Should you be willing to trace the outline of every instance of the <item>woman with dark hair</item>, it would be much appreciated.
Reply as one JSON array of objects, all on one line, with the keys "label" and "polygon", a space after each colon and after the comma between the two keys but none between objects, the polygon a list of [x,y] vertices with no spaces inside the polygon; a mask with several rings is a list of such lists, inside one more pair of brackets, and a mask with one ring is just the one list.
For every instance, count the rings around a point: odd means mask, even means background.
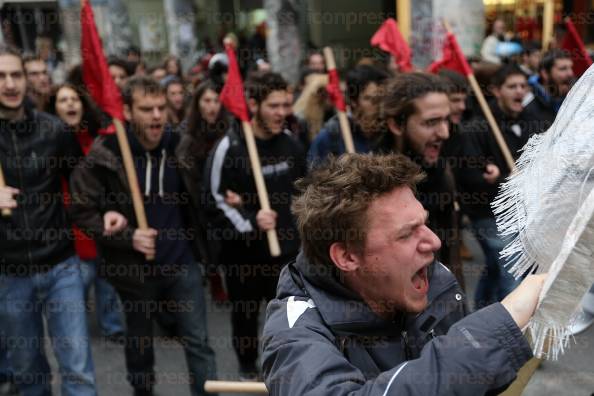
[{"label": "woman with dark hair", "polygon": [[[180,157],[190,161],[195,161],[195,167],[198,171],[196,177],[196,188],[202,189],[204,168],[209,154],[214,145],[228,130],[231,120],[227,113],[222,106],[219,97],[220,89],[216,83],[211,80],[207,80],[198,85],[193,96],[186,119],[180,125],[179,130],[181,134],[181,139],[178,150],[184,150]],[[213,272],[209,270],[209,279],[211,283],[211,293],[215,301],[224,301],[228,299],[223,287],[221,278],[215,267]],[[215,254],[216,249],[211,247],[211,257]],[[211,258],[203,258],[204,261]]]},{"label": "woman with dark hair", "polygon": [[86,93],[75,85],[70,83],[65,83],[56,87],[49,99],[48,107],[50,112],[56,115],[71,128],[73,128],[83,151],[86,154],[93,140],[97,135],[102,123],[102,114]]},{"label": "woman with dark hair", "polygon": [[[123,341],[124,329],[119,301],[114,289],[107,281],[97,276],[96,271],[99,259],[94,242],[80,230],[74,227],[75,247],[80,260],[82,277],[87,293],[92,283],[95,287],[95,295],[97,319],[103,334],[108,340],[119,342]],[[75,131],[75,135],[85,156],[90,149],[94,139],[98,135],[102,125],[103,115],[86,93],[73,84],[65,83],[55,88],[49,102],[49,110]],[[65,195],[68,189],[66,180],[64,186]],[[106,213],[106,219],[111,219]]]},{"label": "woman with dark hair", "polygon": [[221,138],[230,126],[230,119],[223,107],[219,99],[220,89],[217,84],[210,80],[207,80],[198,85],[193,95],[186,120],[182,123],[182,127],[186,134],[187,141],[194,145],[192,153],[197,156],[199,160],[204,162],[214,144]]}]

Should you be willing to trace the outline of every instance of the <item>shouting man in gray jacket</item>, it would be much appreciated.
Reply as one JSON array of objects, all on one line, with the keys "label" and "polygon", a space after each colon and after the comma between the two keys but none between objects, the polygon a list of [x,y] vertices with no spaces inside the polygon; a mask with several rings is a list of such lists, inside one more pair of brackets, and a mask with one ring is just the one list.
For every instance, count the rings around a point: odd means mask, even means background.
[{"label": "shouting man in gray jacket", "polygon": [[426,226],[427,214],[413,193],[422,175],[417,165],[400,155],[378,156],[352,154],[330,160],[327,166],[314,170],[307,179],[300,181],[301,194],[292,204],[302,242],[302,254],[282,270],[277,291],[277,298],[269,303],[263,337],[263,370],[270,395],[296,396],[301,395],[469,395],[497,394],[512,382],[521,366],[533,356],[520,328],[526,325],[535,308],[544,276],[530,276],[503,301],[466,316],[464,295],[452,274],[433,257],[440,246],[439,238]]}]

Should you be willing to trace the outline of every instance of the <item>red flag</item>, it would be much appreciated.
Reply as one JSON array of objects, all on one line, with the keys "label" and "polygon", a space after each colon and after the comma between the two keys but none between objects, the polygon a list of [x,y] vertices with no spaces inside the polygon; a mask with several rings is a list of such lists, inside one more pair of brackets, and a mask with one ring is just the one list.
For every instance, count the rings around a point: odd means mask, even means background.
[{"label": "red flag", "polygon": [[385,21],[373,36],[370,41],[372,46],[379,46],[379,48],[393,55],[400,70],[404,72],[412,71],[413,68],[411,62],[411,51],[398,28],[397,22],[392,18]]},{"label": "red flag", "polygon": [[473,72],[457,42],[455,35],[450,32],[447,35],[443,45],[443,50],[442,59],[434,62],[430,65],[428,71],[432,73],[437,73],[444,68],[456,71],[466,76],[471,75]]},{"label": "red flag", "polygon": [[249,117],[244,94],[244,88],[234,50],[231,45],[225,45],[226,53],[228,57],[228,72],[226,81],[220,95],[220,101],[233,115],[242,121],[249,121]]},{"label": "red flag", "polygon": [[123,104],[119,90],[112,78],[109,72],[108,65],[103,50],[101,42],[95,23],[92,8],[89,2],[84,0],[81,10],[81,48],[83,79],[91,96],[100,108],[112,117],[124,121],[123,108]]},{"label": "red flag", "polygon": [[576,29],[575,26],[570,18],[565,19],[567,31],[561,45],[562,48],[570,53],[573,63],[573,68],[574,74],[578,77],[582,75],[589,67],[592,63],[592,60],[588,54],[583,42]]},{"label": "red flag", "polygon": [[336,69],[328,70],[328,75],[329,81],[326,89],[332,102],[337,110],[345,112],[346,108],[344,97],[340,88],[340,81],[338,73]]}]

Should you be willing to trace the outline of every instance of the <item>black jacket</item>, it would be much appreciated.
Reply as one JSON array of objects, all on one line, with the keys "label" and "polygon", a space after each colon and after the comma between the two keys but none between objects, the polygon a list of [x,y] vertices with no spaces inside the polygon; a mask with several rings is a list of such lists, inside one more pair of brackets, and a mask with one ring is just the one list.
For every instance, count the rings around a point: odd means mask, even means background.
[{"label": "black jacket", "polygon": [[[271,259],[267,243],[266,233],[261,231],[257,226],[256,217],[260,207],[253,175],[244,138],[235,128],[231,128],[212,151],[205,173],[205,187],[208,191],[209,207],[209,239],[220,243],[223,249],[217,260],[223,264],[254,263],[269,263]],[[282,257],[294,258],[298,251],[300,243],[294,220],[290,210],[293,195],[295,191],[294,182],[306,174],[305,152],[299,142],[287,130],[268,140],[255,139],[271,207],[278,214],[276,226]],[[226,204],[224,199],[227,189],[240,194],[244,204],[236,209]]]},{"label": "black jacket", "polygon": [[276,299],[269,302],[263,334],[263,349],[262,358],[265,381],[271,396],[342,395],[358,396],[403,395],[447,395],[474,396],[499,393],[515,378],[517,372],[532,356],[529,345],[507,310],[499,302],[465,317],[464,296],[451,273],[442,265],[436,262],[431,266],[428,307],[418,315],[399,314],[391,321],[379,318],[360,297],[345,287],[331,271],[317,269],[300,254],[296,262],[284,267],[280,277]]},{"label": "black jacket", "polygon": [[[69,209],[74,222],[88,235],[95,239],[102,261],[99,274],[111,281],[118,289],[137,293],[143,284],[147,274],[155,273],[148,271],[154,263],[147,263],[143,255],[132,248],[132,237],[137,225],[120,150],[115,135],[97,137],[88,154],[73,173],[70,182],[72,197],[72,204]],[[181,207],[192,235],[188,233],[195,258],[204,262],[208,260],[206,245],[202,205],[197,182],[196,170],[192,167],[191,154],[187,151],[190,146],[181,147],[178,134],[172,134],[170,146],[174,148],[172,159],[179,172],[184,187],[178,197],[174,197]],[[121,232],[109,237],[103,236],[103,214],[111,210],[121,213],[128,219],[128,226]],[[145,158],[134,155],[134,161],[141,161]],[[129,139],[135,139],[132,134],[128,133]]]},{"label": "black jacket", "polygon": [[67,218],[63,203],[61,179],[67,177],[82,155],[79,145],[73,133],[57,117],[26,107],[24,119],[14,122],[0,119],[0,161],[7,186],[18,188],[20,192],[16,198],[18,205],[10,217],[0,217],[0,271],[7,274],[26,276],[34,273],[47,271],[56,264],[75,254],[70,222]]},{"label": "black jacket", "polygon": [[[494,216],[490,206],[497,194],[499,185],[510,173],[510,169],[505,160],[486,119],[482,116],[478,116],[461,125],[462,133],[462,150],[456,162],[456,166],[454,170],[459,189],[459,200],[464,213],[471,218],[485,218]],[[513,119],[504,114],[496,104],[492,103],[490,107],[512,155],[515,161],[520,156],[521,150],[532,135],[541,131],[541,121],[533,118],[531,114],[524,111],[517,118]],[[483,177],[487,164],[494,164],[499,168],[501,175],[495,184],[489,184]]]}]

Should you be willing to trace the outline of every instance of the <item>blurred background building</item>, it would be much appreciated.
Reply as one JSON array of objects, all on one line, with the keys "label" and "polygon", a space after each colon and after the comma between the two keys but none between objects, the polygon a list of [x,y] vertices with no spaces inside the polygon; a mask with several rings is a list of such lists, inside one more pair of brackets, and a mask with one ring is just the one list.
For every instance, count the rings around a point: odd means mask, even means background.
[{"label": "blurred background building", "polygon": [[[273,68],[291,69],[290,63],[299,62],[308,49],[329,45],[334,48],[339,66],[348,66],[364,56],[375,56],[369,45],[369,39],[386,17],[397,17],[398,0],[118,0],[91,0],[106,53],[112,55],[124,55],[131,46],[137,47],[149,66],[161,61],[168,54],[179,56],[185,69],[191,67],[202,54],[220,50],[222,37],[229,32],[234,32],[243,45],[268,45],[277,58],[271,60]],[[521,39],[541,40],[544,0],[416,0],[412,2],[411,34],[409,38],[417,66],[424,67],[442,46],[437,41],[441,35],[441,19],[448,18],[466,55],[476,55],[492,21],[497,17],[504,19],[511,34]],[[80,0],[22,1],[0,1],[1,39],[17,46],[27,52],[42,51],[65,62],[69,66],[79,63],[79,20]],[[586,44],[594,41],[594,0],[554,0],[555,20],[560,21],[564,15],[571,15]]]}]

